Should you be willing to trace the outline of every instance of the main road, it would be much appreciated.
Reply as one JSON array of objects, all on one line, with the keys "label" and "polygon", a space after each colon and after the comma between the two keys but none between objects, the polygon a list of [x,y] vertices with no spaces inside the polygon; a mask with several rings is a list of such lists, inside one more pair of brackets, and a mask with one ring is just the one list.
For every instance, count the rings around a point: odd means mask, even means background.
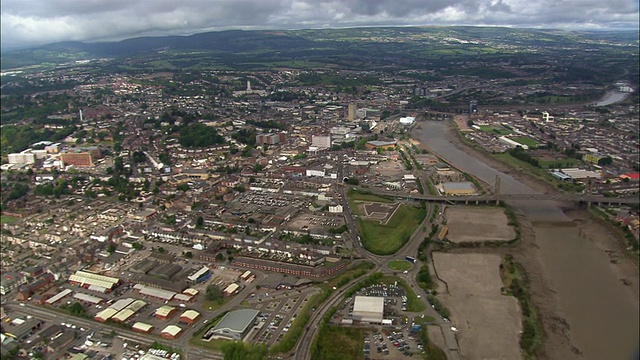
[{"label": "main road", "polygon": [[[434,210],[433,204],[426,203],[427,212],[423,221],[417,227],[408,241],[393,255],[379,255],[371,253],[363,247],[353,217],[349,215],[353,213],[350,209],[346,194],[347,186],[342,186],[340,191],[347,225],[351,234],[356,237],[353,241],[353,248],[367,259],[374,263],[375,267],[372,272],[382,272],[388,276],[397,273],[387,266],[387,262],[394,259],[403,259],[408,255],[417,258],[418,248],[428,234],[430,227],[429,220]],[[363,275],[362,277],[352,280],[330,296],[312,315],[303,334],[296,344],[293,353],[295,359],[311,360],[311,346],[320,329],[322,320],[327,312],[344,300],[344,295],[347,290],[368,275]],[[444,350],[448,359],[457,360],[459,356],[457,340],[449,325],[432,307],[428,305],[426,314],[438,320],[435,324],[439,325],[444,336],[446,346]],[[405,279],[413,291],[420,295],[422,300],[427,301],[427,294],[417,284],[416,277],[420,267],[416,264],[407,273],[399,275]]]}]

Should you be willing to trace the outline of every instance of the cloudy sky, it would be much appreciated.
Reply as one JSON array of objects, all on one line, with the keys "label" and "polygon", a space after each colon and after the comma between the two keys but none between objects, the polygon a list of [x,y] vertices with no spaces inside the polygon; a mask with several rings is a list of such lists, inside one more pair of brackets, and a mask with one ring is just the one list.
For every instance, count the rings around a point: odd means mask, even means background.
[{"label": "cloudy sky", "polygon": [[1,39],[3,48],[30,46],[67,40],[89,41],[119,40],[132,37],[153,35],[185,35],[206,31],[230,29],[283,29],[391,25],[492,25],[573,29],[638,29],[638,0],[1,0]]}]

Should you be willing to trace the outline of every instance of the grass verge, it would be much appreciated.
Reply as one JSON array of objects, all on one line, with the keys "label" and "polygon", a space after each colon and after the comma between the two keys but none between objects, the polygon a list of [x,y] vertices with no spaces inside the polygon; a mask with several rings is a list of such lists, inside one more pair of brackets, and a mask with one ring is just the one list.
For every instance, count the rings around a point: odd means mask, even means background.
[{"label": "grass verge", "polygon": [[533,304],[530,299],[528,286],[529,282],[527,275],[522,265],[514,261],[512,255],[506,254],[500,266],[500,275],[504,285],[503,289],[505,294],[513,296],[518,300],[521,308],[523,329],[520,338],[520,345],[523,352],[523,358],[528,359],[535,359],[543,342],[544,334],[542,323],[537,309]]},{"label": "grass verge", "polygon": [[412,265],[412,264],[405,260],[393,260],[389,262],[388,263],[388,267],[393,270],[402,271],[411,269]]}]

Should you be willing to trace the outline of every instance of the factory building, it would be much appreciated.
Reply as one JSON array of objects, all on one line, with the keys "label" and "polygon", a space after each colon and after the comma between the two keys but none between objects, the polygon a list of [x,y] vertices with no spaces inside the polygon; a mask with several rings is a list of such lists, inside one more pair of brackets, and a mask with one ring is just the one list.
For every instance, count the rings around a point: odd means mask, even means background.
[{"label": "factory building", "polygon": [[172,317],[176,312],[176,308],[169,306],[164,305],[166,306],[162,306],[155,311],[154,316],[155,317],[164,320],[166,320]]},{"label": "factory building", "polygon": [[108,292],[114,289],[121,281],[117,278],[110,277],[83,271],[77,271],[76,273],[70,276],[69,281],[72,285],[76,285],[91,290],[102,292]]},{"label": "factory building", "polygon": [[149,334],[154,328],[152,325],[140,322],[136,322],[132,327],[132,330],[137,332],[145,334]]},{"label": "factory building", "polygon": [[178,337],[179,337],[182,332],[181,328],[175,325],[168,325],[168,326],[164,328],[161,332],[161,336],[166,339],[172,340],[177,338]]},{"label": "factory building", "polygon": [[180,323],[186,324],[187,325],[191,325],[195,323],[200,317],[200,313],[194,310],[189,309],[184,312],[180,317]]},{"label": "factory building", "polygon": [[187,278],[189,282],[194,284],[202,282],[207,280],[211,278],[212,274],[208,266],[205,265],[200,269],[194,273],[188,276]]},{"label": "factory building", "polygon": [[384,311],[384,297],[362,296],[356,296],[355,298],[353,310],[353,319],[361,322],[381,324],[382,322]]}]

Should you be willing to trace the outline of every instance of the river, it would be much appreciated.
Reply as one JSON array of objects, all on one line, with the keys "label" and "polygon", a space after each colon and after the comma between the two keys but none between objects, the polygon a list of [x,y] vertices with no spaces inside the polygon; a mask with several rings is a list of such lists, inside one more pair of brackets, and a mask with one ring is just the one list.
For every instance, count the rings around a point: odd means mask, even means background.
[{"label": "river", "polygon": [[[561,312],[570,326],[570,336],[577,349],[581,351],[584,359],[631,359],[638,346],[639,328],[639,307],[637,298],[620,280],[620,273],[613,267],[607,254],[600,244],[585,239],[578,226],[553,201],[517,201],[510,204],[516,212],[523,214],[532,225],[543,277],[552,289],[549,296],[554,296]],[[500,193],[537,193],[511,176],[491,167],[461,150],[448,140],[447,123],[429,121],[420,123],[420,130],[415,130],[413,136],[424,145],[462,171],[469,173],[488,183],[493,184],[497,175],[501,178]]]},{"label": "river", "polygon": [[612,90],[607,92],[599,102],[594,105],[599,106],[605,106],[620,102],[626,99],[630,94],[630,93],[621,92],[617,90]]}]

